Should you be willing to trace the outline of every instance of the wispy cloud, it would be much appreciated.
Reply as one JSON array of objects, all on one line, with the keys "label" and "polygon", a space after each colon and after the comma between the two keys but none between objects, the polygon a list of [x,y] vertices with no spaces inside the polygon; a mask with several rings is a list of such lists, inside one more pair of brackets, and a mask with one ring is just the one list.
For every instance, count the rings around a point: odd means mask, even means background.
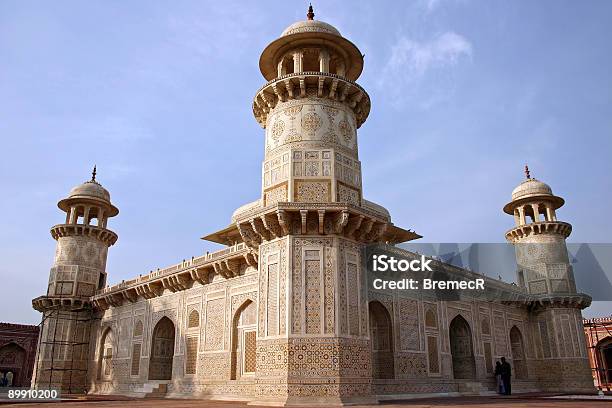
[{"label": "wispy cloud", "polygon": [[449,31],[439,35],[431,41],[419,42],[402,36],[397,43],[392,46],[392,54],[385,68],[386,73],[401,71],[406,73],[415,78],[421,77],[430,70],[436,68],[441,68],[456,65],[462,57],[472,57],[472,45],[466,38],[454,32]]},{"label": "wispy cloud", "polygon": [[427,10],[428,11],[430,12],[434,10],[439,4],[441,0],[424,0],[425,6]]},{"label": "wispy cloud", "polygon": [[[471,60],[473,53],[473,47],[470,41],[461,35],[451,31],[447,31],[438,35],[431,39],[423,41],[419,41],[405,36],[400,37],[396,43],[391,47],[391,56],[383,68],[379,86],[391,87],[391,96],[398,102],[406,96],[404,90],[409,87],[412,89],[432,73],[438,73],[451,69],[464,59]],[[425,105],[431,105],[431,101],[442,99],[438,92],[432,92],[433,98]]]}]

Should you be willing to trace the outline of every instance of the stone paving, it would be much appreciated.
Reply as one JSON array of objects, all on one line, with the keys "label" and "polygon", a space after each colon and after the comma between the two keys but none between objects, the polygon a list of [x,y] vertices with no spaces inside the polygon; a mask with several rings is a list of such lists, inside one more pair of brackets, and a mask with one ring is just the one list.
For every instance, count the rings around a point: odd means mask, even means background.
[{"label": "stone paving", "polygon": [[[355,406],[355,408],[376,407],[405,408],[436,408],[457,407],[468,408],[472,407],[485,408],[520,408],[524,407],[537,408],[557,408],[612,407],[612,401],[609,397],[602,399],[591,396],[557,396],[535,395],[525,395],[508,397],[496,396],[484,396],[420,399],[397,401],[387,401],[379,405],[365,406]],[[137,399],[112,396],[108,397],[96,397],[78,398],[62,401],[60,404],[69,408],[123,408],[129,405],[130,408],[146,408],[150,407],[157,408],[214,408],[255,407],[242,402],[235,402],[179,399]],[[18,407],[23,408],[49,406],[50,402],[30,403],[25,402],[13,404],[0,400],[0,405],[8,407]]]}]

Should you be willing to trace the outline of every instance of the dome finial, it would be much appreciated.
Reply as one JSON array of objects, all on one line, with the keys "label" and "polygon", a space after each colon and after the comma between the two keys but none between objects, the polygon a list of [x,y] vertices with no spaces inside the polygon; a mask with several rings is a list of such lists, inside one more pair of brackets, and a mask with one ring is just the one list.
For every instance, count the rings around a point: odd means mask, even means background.
[{"label": "dome finial", "polygon": [[92,177],[91,181],[94,182],[96,182],[96,176],[97,172],[96,165],[94,165],[92,173]]},{"label": "dome finial", "polygon": [[307,15],[307,19],[309,20],[313,20],[315,15],[313,9],[312,5],[310,2]]},{"label": "dome finial", "polygon": [[525,175],[527,179],[531,179],[530,172],[528,166],[529,165],[525,165]]}]

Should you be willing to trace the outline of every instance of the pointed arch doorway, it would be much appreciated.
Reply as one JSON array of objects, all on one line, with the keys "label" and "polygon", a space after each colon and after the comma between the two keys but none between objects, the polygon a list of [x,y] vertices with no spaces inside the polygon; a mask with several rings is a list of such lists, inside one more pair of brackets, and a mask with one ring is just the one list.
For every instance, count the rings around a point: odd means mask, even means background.
[{"label": "pointed arch doorway", "polygon": [[151,342],[149,369],[149,380],[170,380],[172,377],[172,370],[174,353],[175,337],[175,327],[173,323],[169,318],[164,316],[156,325],[153,331]]},{"label": "pointed arch doorway", "polygon": [[458,315],[451,322],[449,328],[449,332],[453,370],[453,377],[456,379],[472,379],[476,378],[475,360],[472,341],[472,333],[469,324],[462,316]]}]

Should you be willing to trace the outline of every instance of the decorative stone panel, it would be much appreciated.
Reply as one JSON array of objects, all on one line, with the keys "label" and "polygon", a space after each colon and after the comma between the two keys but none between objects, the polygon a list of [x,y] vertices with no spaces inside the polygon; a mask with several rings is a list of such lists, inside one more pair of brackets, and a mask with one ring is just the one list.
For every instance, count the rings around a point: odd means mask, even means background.
[{"label": "decorative stone panel", "polygon": [[320,203],[330,202],[331,198],[330,194],[331,190],[329,181],[315,181],[295,180],[295,202]]},{"label": "decorative stone panel", "polygon": [[339,182],[337,185],[337,202],[345,202],[356,206],[360,206],[361,202],[360,198],[360,194],[358,190],[347,186]]},{"label": "decorative stone panel", "polygon": [[210,300],[206,302],[206,312],[207,320],[205,342],[205,350],[220,350],[223,348],[223,344],[225,321],[224,311],[225,302],[225,298],[218,299]]},{"label": "decorative stone panel", "polygon": [[357,149],[356,126],[354,114],[349,107],[342,103],[327,99],[322,99],[315,96],[310,96],[306,98],[278,103],[268,116],[266,131],[266,149],[267,157],[276,153],[281,148],[289,144],[306,141],[313,142],[323,142],[337,149],[342,149],[355,154]]},{"label": "decorative stone panel", "polygon": [[264,196],[265,204],[266,206],[275,204],[279,202],[288,202],[288,196],[287,185],[285,182],[284,184],[266,191],[265,190]]}]

